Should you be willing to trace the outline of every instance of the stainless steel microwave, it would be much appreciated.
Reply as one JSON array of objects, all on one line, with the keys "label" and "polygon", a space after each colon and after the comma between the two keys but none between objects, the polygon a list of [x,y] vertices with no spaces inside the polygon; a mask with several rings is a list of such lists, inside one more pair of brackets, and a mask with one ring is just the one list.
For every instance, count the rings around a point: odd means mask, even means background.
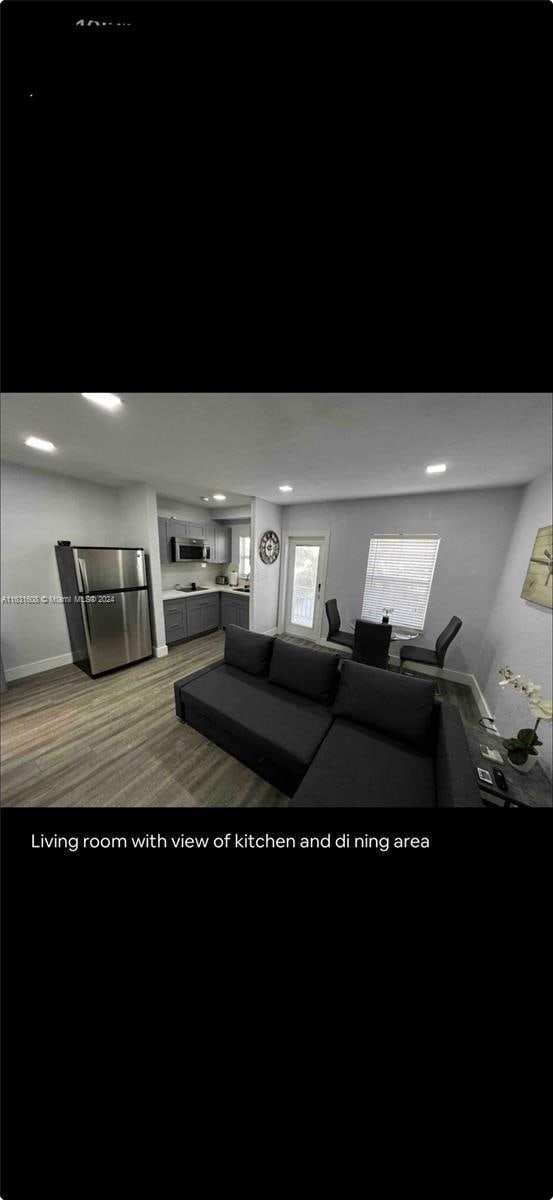
[{"label": "stainless steel microwave", "polygon": [[184,538],[186,539],[172,537],[173,559],[174,562],[204,561],[210,559],[210,547],[200,539]]}]

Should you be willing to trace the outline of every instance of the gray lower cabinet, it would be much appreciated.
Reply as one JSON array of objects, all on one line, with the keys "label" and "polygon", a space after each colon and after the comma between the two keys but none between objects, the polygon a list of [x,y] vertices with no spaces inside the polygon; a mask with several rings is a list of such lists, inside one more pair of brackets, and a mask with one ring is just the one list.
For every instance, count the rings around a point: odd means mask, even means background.
[{"label": "gray lower cabinet", "polygon": [[220,602],[219,593],[213,593],[204,597],[191,597],[186,601],[187,607],[188,635],[190,637],[219,628]]},{"label": "gray lower cabinet", "polygon": [[227,593],[221,593],[221,625],[223,629],[229,624],[234,624],[244,628],[249,628],[249,600],[231,596]]},{"label": "gray lower cabinet", "polygon": [[167,644],[183,639],[188,636],[187,604],[186,600],[164,601],[164,612],[166,639]]},{"label": "gray lower cabinet", "polygon": [[233,596],[227,593],[211,593],[206,596],[190,595],[186,598],[169,600],[164,601],[164,611],[166,642],[169,644],[234,624],[249,629],[249,599]]}]

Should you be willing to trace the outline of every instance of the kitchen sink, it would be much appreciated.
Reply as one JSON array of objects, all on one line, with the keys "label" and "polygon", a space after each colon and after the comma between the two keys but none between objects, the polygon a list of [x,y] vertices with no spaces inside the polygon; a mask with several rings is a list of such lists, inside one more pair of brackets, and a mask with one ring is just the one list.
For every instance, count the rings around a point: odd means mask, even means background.
[{"label": "kitchen sink", "polygon": [[210,590],[205,586],[200,585],[193,587],[189,585],[175,585],[175,589],[185,592],[197,592],[203,590]]}]

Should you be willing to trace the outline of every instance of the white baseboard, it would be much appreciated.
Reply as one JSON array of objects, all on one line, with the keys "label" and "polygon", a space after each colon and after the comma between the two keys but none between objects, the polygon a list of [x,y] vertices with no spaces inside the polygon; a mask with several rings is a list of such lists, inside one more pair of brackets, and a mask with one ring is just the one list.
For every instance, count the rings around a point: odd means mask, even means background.
[{"label": "white baseboard", "polygon": [[274,627],[268,630],[264,631],[264,635],[269,636],[276,636],[279,631],[277,626]]},{"label": "white baseboard", "polygon": [[[5,678],[8,683],[13,681],[67,665],[71,665],[76,661],[71,651],[63,654],[40,660],[5,669]],[[168,653],[168,645],[153,646],[153,653],[155,657],[165,657]]]},{"label": "white baseboard", "polygon": [[339,650],[345,652],[346,656],[353,652],[349,646],[330,643],[327,638],[315,638],[316,644],[324,646],[332,650]]},{"label": "white baseboard", "polygon": [[495,724],[492,714],[476,677],[473,675],[471,677],[472,683],[471,685],[475,701],[482,717],[486,717],[491,719],[485,726],[492,731],[499,733]]},{"label": "white baseboard", "polygon": [[[416,663],[407,665],[407,672],[413,670],[413,674],[422,674],[436,677],[459,683],[469,687],[471,691],[481,717],[492,718],[492,714],[476,678],[473,674],[458,671],[447,668],[440,669],[426,664]],[[312,639],[317,644],[333,649],[332,644],[325,638]],[[399,655],[389,654],[389,661],[395,665],[400,666]],[[493,732],[499,732],[494,723],[488,722],[486,727]],[[345,656],[349,657],[349,647],[339,646],[340,652],[345,652]]]},{"label": "white baseboard", "polygon": [[[469,687],[471,691],[481,717],[491,718],[492,714],[487,703],[476,678],[473,674],[457,671],[447,668],[438,668],[427,664],[407,662],[406,673],[421,674],[444,679],[462,684]],[[390,661],[398,665],[400,664],[400,656],[390,655]],[[486,727],[492,731],[498,732],[494,724],[488,723]]]},{"label": "white baseboard", "polygon": [[67,665],[72,665],[74,661],[73,655],[70,651],[63,654],[55,656],[42,660],[26,663],[16,667],[5,669],[5,673],[6,681],[8,682]]}]

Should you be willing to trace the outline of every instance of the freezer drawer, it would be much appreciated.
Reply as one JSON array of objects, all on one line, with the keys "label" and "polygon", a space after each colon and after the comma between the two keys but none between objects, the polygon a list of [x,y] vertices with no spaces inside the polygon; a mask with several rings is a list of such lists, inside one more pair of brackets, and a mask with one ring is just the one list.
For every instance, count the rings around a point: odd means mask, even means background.
[{"label": "freezer drawer", "polygon": [[144,551],[140,549],[89,547],[74,547],[73,553],[80,592],[86,593],[104,590],[145,587],[147,583]]},{"label": "freezer drawer", "polygon": [[95,675],[151,655],[152,650],[147,589],[127,592],[117,592],[110,596],[81,597],[81,604],[91,673]]}]

